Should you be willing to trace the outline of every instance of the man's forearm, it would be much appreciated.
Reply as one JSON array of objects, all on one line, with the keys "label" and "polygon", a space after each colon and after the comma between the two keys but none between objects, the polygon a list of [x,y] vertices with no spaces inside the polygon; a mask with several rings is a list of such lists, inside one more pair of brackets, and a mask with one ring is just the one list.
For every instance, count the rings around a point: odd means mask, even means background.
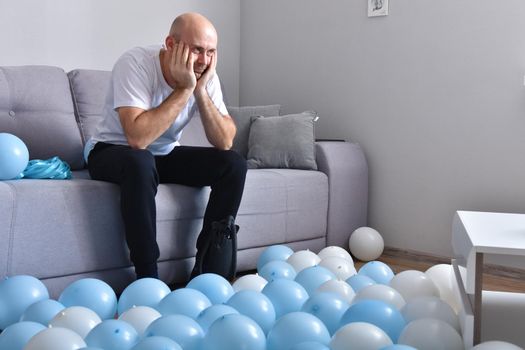
[{"label": "man's forearm", "polygon": [[126,133],[127,139],[131,147],[136,148],[143,149],[147,147],[165,132],[173,123],[184,107],[187,103],[193,91],[189,89],[175,89],[159,106],[148,111],[144,111],[133,118],[123,118],[121,114],[121,121]]},{"label": "man's forearm", "polygon": [[217,148],[226,150],[231,148],[236,131],[235,125],[232,119],[229,115],[223,116],[210,98],[206,90],[202,91],[197,91],[196,89],[195,95],[202,121],[208,141],[215,147]]}]

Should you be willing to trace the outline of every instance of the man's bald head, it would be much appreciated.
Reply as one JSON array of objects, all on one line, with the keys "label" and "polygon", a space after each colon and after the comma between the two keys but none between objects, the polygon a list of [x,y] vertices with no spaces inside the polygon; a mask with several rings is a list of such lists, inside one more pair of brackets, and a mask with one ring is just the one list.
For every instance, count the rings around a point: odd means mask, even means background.
[{"label": "man's bald head", "polygon": [[177,17],[173,22],[168,36],[165,41],[167,50],[173,54],[175,46],[181,43],[188,46],[191,54],[195,56],[194,65],[194,71],[198,79],[205,71],[211,62],[212,57],[216,55],[217,47],[217,33],[215,28],[209,20],[201,14],[195,13],[185,13]]},{"label": "man's bald head", "polygon": [[185,34],[192,34],[196,32],[201,35],[212,36],[217,40],[217,33],[215,28],[211,22],[207,18],[200,14],[194,12],[190,12],[178,16],[173,22],[170,29],[169,35],[174,37],[177,40],[184,40]]}]

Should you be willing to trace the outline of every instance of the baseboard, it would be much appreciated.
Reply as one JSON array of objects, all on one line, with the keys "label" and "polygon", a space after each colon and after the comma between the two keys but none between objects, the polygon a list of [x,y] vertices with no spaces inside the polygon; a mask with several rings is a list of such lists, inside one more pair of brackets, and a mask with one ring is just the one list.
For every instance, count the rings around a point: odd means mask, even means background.
[{"label": "baseboard", "polygon": [[[438,256],[422,252],[389,247],[385,247],[383,254],[385,257],[430,263],[434,265],[441,264],[451,264],[451,257]],[[517,268],[493,264],[485,264],[484,267],[485,274],[502,277],[525,280],[525,270]]]}]

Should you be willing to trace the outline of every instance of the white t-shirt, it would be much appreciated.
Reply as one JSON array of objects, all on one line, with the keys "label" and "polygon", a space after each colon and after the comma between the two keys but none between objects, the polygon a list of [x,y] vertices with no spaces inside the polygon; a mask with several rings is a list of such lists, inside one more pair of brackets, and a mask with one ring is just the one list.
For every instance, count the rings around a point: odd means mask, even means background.
[{"label": "white t-shirt", "polygon": [[[158,106],[170,95],[173,90],[166,82],[161,70],[159,54],[162,46],[156,45],[152,46],[133,48],[122,55],[115,64],[112,73],[110,88],[107,95],[102,119],[93,135],[87,142],[84,149],[84,155],[86,162],[89,153],[97,142],[104,142],[122,145],[128,145],[116,108],[123,107],[136,107],[145,110],[149,110]],[[199,111],[193,94],[186,105],[172,124],[163,134],[146,148],[155,155],[166,155],[177,145],[182,133],[183,128],[197,112]],[[213,78],[209,81],[206,88],[211,99],[222,115],[226,115],[228,112],[224,103],[219,79],[216,73]]]}]

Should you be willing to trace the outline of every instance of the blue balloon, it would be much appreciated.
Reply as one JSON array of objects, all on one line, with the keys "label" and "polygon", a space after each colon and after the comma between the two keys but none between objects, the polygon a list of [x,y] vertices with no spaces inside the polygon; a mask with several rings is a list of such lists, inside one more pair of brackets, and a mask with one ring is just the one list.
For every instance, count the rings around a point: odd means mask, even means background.
[{"label": "blue balloon", "polygon": [[115,293],[111,287],[105,282],[101,280],[92,278],[85,278],[76,281],[67,286],[60,295],[58,301],[67,307],[76,306],[82,306],[90,309],[96,313],[102,320],[114,318],[117,310],[117,298]]},{"label": "blue balloon", "polygon": [[30,339],[35,335],[46,328],[42,324],[28,321],[24,321],[13,324],[6,328],[0,335],[0,349],[18,350],[22,350]]},{"label": "blue balloon", "polygon": [[19,321],[24,311],[32,304],[41,300],[49,299],[49,294],[47,289],[41,281],[34,277],[26,275],[19,275],[6,278],[0,282],[0,299],[4,299],[4,311],[0,313],[0,329],[4,329],[10,325]]},{"label": "blue balloon", "polygon": [[139,341],[139,336],[135,328],[126,322],[114,319],[112,320],[105,320],[98,324],[89,332],[85,338],[85,341],[88,346],[95,347],[99,347],[103,349],[122,350],[128,350]]},{"label": "blue balloon", "polygon": [[405,319],[397,308],[385,302],[378,300],[363,300],[351,305],[342,317],[340,325],[341,327],[349,323],[356,322],[365,322],[373,324],[383,330],[391,339],[395,344],[406,324]]},{"label": "blue balloon", "polygon": [[179,314],[185,315],[194,319],[205,309],[212,305],[210,300],[201,292],[195,289],[189,288],[181,288],[176,290],[175,290],[162,299],[158,306],[158,310],[162,315]]},{"label": "blue balloon", "polygon": [[328,346],[331,338],[329,333],[323,322],[316,317],[306,312],[294,312],[287,314],[277,320],[274,326],[270,331],[267,338],[267,350],[277,350],[288,349],[295,345],[309,341],[313,341]]},{"label": "blue balloon", "polygon": [[227,314],[240,314],[237,310],[230,306],[222,304],[217,304],[209,307],[201,312],[198,316],[196,320],[199,324],[206,334],[212,323],[219,318]]},{"label": "blue balloon", "polygon": [[309,342],[305,342],[297,344],[291,347],[289,350],[330,350],[329,347],[321,343],[312,341],[307,341]]},{"label": "blue balloon", "polygon": [[227,314],[216,320],[210,327],[203,340],[201,349],[212,350],[243,350],[247,349],[254,350],[266,350],[266,339],[264,333],[255,321],[246,316],[238,314]]},{"label": "blue balloon", "polygon": [[372,285],[376,284],[376,282],[371,278],[367,276],[358,274],[350,277],[345,281],[352,287],[352,288],[356,293],[363,288]]},{"label": "blue balloon", "polygon": [[273,260],[264,265],[261,269],[258,270],[259,275],[266,279],[267,281],[271,281],[279,278],[283,278],[287,279],[294,280],[297,274],[293,266],[285,261],[277,260]]},{"label": "blue balloon", "polygon": [[171,339],[166,337],[160,336],[154,336],[148,337],[143,339],[130,350],[184,350],[181,346]]},{"label": "blue balloon", "polygon": [[198,323],[190,317],[183,315],[170,315],[166,316],[162,316],[151,323],[144,332],[144,337],[159,336],[167,337],[175,341],[185,350],[198,350],[201,342],[204,336],[204,332]]},{"label": "blue balloon", "polygon": [[0,180],[7,180],[14,179],[22,173],[26,167],[29,161],[29,153],[26,145],[21,139],[14,135],[7,133],[0,133]]},{"label": "blue balloon", "polygon": [[314,293],[319,286],[328,281],[337,279],[334,273],[322,266],[317,265],[315,266],[307,267],[298,273],[295,279],[295,281],[302,285],[309,294],[310,295],[314,294]]},{"label": "blue balloon", "polygon": [[118,301],[118,312],[119,316],[133,306],[148,306],[156,309],[163,298],[171,292],[170,288],[165,283],[160,280],[152,278],[142,278],[133,282],[124,289]]},{"label": "blue balloon", "polygon": [[59,302],[52,299],[45,299],[32,304],[25,310],[20,319],[20,321],[30,321],[39,323],[45,326],[47,326],[52,319],[61,311],[66,307]]},{"label": "blue balloon", "polygon": [[208,297],[212,304],[220,304],[226,302],[234,293],[233,287],[231,285],[225,278],[217,274],[211,273],[207,273],[196,276],[188,283],[186,287],[198,290]]},{"label": "blue balloon", "polygon": [[407,345],[397,344],[393,344],[395,345],[390,345],[382,348],[379,350],[418,350],[415,348]]},{"label": "blue balloon", "polygon": [[319,292],[309,298],[302,307],[301,311],[309,313],[315,316],[321,320],[327,328],[330,334],[333,335],[339,328],[341,318],[349,307],[349,303],[338,294],[330,292]]},{"label": "blue balloon", "polygon": [[386,264],[382,262],[378,261],[370,261],[362,266],[359,270],[358,274],[363,275],[369,277],[377,283],[382,284],[388,285],[390,281],[394,276],[394,273],[390,267]]},{"label": "blue balloon", "polygon": [[239,313],[249,317],[259,325],[265,334],[267,334],[275,322],[276,318],[276,315],[274,307],[270,299],[265,295],[263,293],[250,290],[243,290],[236,293],[228,300],[227,305],[228,305],[236,309]]},{"label": "blue balloon", "polygon": [[273,245],[266,248],[259,256],[257,263],[257,269],[259,272],[261,268],[269,262],[276,260],[281,261],[285,261],[293,254],[293,250],[287,246],[283,245]]},{"label": "blue balloon", "polygon": [[279,319],[283,315],[292,312],[300,310],[308,298],[309,296],[306,290],[297,282],[285,279],[277,279],[266,284],[266,285],[261,292],[270,299],[274,307],[276,314],[276,319]]}]

